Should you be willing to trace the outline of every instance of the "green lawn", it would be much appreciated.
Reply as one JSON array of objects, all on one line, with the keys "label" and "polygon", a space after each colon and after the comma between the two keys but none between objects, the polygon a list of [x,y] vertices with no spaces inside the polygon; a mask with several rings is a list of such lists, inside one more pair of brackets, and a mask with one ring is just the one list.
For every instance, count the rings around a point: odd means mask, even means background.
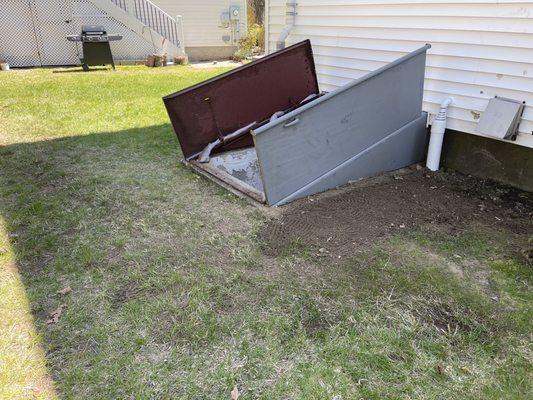
[{"label": "green lawn", "polygon": [[[413,231],[390,237],[336,264],[311,256],[307,248],[296,243],[277,257],[266,251],[258,234],[270,215],[183,167],[178,145],[160,97],[222,72],[180,66],[163,68],[119,67],[117,71],[75,72],[68,70],[37,69],[0,73],[0,399],[230,399],[236,385],[241,399],[532,399],[532,268],[508,243],[528,239],[474,225],[454,235]],[[452,262],[476,266],[488,283],[481,285],[475,275],[459,277],[448,267]],[[57,323],[47,324],[50,312],[65,304]],[[73,289],[69,294],[56,293],[67,286]]]}]

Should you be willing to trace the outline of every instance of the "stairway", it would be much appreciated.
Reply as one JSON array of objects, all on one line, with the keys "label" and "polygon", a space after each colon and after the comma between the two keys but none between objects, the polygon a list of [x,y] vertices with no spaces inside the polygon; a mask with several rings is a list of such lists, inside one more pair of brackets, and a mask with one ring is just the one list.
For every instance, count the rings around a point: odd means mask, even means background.
[{"label": "stairway", "polygon": [[159,53],[164,54],[171,60],[175,57],[182,57],[186,56],[184,49],[183,27],[180,15],[175,18],[162,10],[149,0],[88,0],[92,3],[150,42],[153,43]]}]

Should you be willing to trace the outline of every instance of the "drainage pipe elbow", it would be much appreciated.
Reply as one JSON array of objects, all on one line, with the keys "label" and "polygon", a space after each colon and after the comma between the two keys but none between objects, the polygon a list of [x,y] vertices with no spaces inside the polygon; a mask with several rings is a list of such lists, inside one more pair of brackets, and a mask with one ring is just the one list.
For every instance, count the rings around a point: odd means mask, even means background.
[{"label": "drainage pipe elbow", "polygon": [[286,24],[279,36],[276,45],[276,50],[280,50],[284,49],[286,45],[285,42],[287,38],[292,30],[295,24],[296,11],[297,3],[293,2],[286,2]]},{"label": "drainage pipe elbow", "polygon": [[279,50],[284,49],[286,45],[285,41],[289,35],[294,25],[293,23],[290,24],[285,26],[278,38],[277,44],[276,45],[276,49]]}]

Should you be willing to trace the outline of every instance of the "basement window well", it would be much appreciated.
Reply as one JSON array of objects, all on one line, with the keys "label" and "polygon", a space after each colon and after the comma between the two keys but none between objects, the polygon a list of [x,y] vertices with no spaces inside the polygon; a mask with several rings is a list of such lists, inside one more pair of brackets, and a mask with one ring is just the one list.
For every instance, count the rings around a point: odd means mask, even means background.
[{"label": "basement window well", "polygon": [[186,161],[197,170],[219,182],[223,182],[249,197],[269,205],[279,205],[359,179],[410,165],[423,159],[427,137],[426,114],[421,112],[426,50],[431,46],[425,46],[330,93],[320,94],[310,41],[304,41],[201,83],[164,97],[164,102]]}]

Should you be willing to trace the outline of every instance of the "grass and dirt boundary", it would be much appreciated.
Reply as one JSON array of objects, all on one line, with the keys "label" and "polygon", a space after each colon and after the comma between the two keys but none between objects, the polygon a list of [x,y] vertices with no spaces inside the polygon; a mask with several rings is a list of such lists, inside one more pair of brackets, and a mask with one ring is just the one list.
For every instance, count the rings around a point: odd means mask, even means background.
[{"label": "grass and dirt boundary", "polygon": [[186,65],[154,69],[120,66],[117,71],[76,72],[50,69],[23,70],[0,74],[0,368],[0,399],[81,399],[229,399],[237,387],[240,399],[519,399],[532,398],[531,305],[531,254],[533,195],[462,176],[414,169],[372,180],[265,213],[180,164],[181,154],[160,97],[223,71],[219,69],[194,69]]}]

